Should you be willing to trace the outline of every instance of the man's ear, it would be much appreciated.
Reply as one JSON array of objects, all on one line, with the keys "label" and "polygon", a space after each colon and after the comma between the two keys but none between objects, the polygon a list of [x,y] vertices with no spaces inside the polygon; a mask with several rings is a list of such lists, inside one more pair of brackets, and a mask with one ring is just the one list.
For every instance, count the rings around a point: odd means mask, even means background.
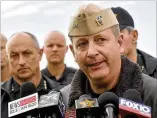
[{"label": "man's ear", "polygon": [[120,53],[123,54],[124,54],[124,42],[123,33],[119,33],[121,34],[118,36],[118,42],[120,50]]},{"label": "man's ear", "polygon": [[137,30],[133,30],[132,33],[133,38],[132,43],[135,44],[137,43],[138,37],[138,31]]},{"label": "man's ear", "polygon": [[75,61],[76,63],[77,61],[77,60],[74,49],[72,44],[70,44],[69,47],[74,57]]}]

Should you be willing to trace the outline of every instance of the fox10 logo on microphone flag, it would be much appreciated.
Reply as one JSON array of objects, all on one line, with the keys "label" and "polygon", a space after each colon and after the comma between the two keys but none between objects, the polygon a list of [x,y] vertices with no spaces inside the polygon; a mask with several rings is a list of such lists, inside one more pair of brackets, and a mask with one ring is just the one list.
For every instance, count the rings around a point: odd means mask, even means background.
[{"label": "fox10 logo on microphone flag", "polygon": [[119,107],[120,109],[125,111],[126,110],[130,112],[131,114],[131,112],[134,113],[138,114],[144,117],[144,116],[147,117],[151,118],[151,108],[150,107],[136,102],[126,99],[120,97],[119,100]]}]

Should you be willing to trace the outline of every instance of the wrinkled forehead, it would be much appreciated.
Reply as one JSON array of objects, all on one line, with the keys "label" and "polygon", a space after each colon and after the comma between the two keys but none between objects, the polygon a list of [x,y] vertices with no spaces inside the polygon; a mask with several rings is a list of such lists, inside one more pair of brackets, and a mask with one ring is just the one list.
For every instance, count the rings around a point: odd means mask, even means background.
[{"label": "wrinkled forehead", "polygon": [[39,52],[37,48],[33,46],[25,45],[17,45],[19,46],[15,45],[13,45],[9,47],[6,49],[6,51],[8,55],[15,54],[21,54],[28,53],[35,54],[36,53],[37,54]]},{"label": "wrinkled forehead", "polygon": [[37,49],[32,47],[22,46],[18,46],[20,47],[13,47],[9,48],[7,53],[10,54],[19,54],[22,53],[20,54],[25,53],[27,52],[28,53],[32,53],[37,52]]}]

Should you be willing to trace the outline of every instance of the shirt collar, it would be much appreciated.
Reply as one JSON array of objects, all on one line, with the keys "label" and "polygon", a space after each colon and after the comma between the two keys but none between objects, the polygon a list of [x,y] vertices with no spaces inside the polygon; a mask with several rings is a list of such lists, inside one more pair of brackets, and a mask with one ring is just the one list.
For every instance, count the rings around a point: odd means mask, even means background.
[{"label": "shirt collar", "polygon": [[[42,90],[46,90],[47,88],[47,84],[45,80],[44,80],[42,76],[40,83],[37,88],[36,90],[37,92]],[[11,90],[12,88],[12,92],[13,90],[15,92],[20,91],[20,86],[13,78],[13,82]]]},{"label": "shirt collar", "polygon": [[[67,72],[67,67],[65,63],[65,68],[59,80],[60,81],[64,79],[65,76],[66,78]],[[46,69],[46,75],[47,77],[52,79],[56,77],[50,73],[47,67],[46,67],[45,71]],[[56,80],[56,79],[55,78],[55,80]]]}]

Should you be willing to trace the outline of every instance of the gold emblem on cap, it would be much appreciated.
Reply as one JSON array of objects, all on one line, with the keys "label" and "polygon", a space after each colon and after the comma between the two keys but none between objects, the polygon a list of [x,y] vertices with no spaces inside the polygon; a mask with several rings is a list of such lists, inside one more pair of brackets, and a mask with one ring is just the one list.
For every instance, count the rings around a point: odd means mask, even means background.
[{"label": "gold emblem on cap", "polygon": [[96,18],[96,22],[98,26],[103,25],[102,16],[97,16]]}]

